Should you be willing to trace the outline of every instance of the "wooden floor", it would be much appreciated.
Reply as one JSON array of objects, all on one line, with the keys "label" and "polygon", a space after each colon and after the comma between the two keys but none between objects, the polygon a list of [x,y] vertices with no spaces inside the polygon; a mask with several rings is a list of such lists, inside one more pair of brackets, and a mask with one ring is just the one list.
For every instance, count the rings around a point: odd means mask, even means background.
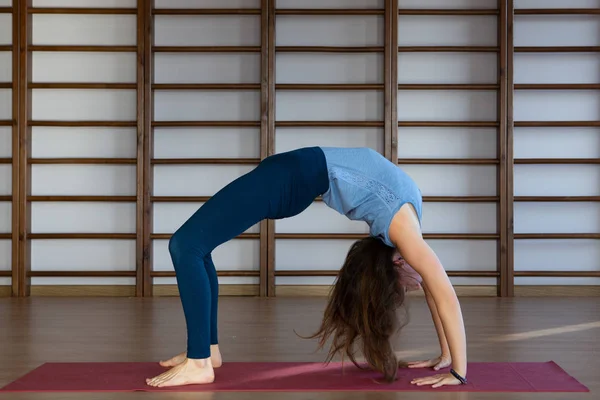
[{"label": "wooden floor", "polygon": [[[0,395],[0,399],[191,399],[195,400],[218,399],[428,399],[596,399],[600,397],[600,299],[584,298],[461,298],[468,339],[470,361],[554,361],[590,388],[590,394],[428,393],[280,393],[165,393],[19,394]],[[18,299],[0,298],[0,387],[47,361],[154,361],[174,355],[184,349],[185,337],[183,316],[178,298],[131,299],[125,298],[38,298]],[[324,298],[278,298],[270,299],[223,297],[220,301],[220,340],[224,361],[322,361],[325,354],[314,352],[315,343],[296,337],[294,329],[301,334],[312,332],[320,321],[324,304]],[[412,298],[411,303],[411,321],[396,341],[396,347],[405,359],[419,359],[436,355],[438,348],[435,332],[423,298]]]}]

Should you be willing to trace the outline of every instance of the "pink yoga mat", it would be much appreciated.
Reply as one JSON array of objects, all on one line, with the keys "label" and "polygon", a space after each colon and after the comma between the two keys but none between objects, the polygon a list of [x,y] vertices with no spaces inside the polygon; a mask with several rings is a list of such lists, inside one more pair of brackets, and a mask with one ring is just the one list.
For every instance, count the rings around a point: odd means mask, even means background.
[{"label": "pink yoga mat", "polygon": [[505,392],[588,392],[588,389],[553,362],[537,363],[469,363],[468,384],[460,386],[446,386],[438,388],[410,385],[411,378],[437,373],[429,369],[399,369],[398,380],[392,384],[380,383],[381,374],[368,370],[361,370],[348,363],[344,363],[343,371],[341,363],[332,363],[328,365],[321,363],[251,363],[229,362],[216,370],[216,382],[208,385],[193,385],[170,388],[153,388],[145,385],[145,378],[154,376],[166,370],[155,363],[46,363],[3,388],[0,392],[105,392],[160,391],[213,392],[222,391],[422,391]]}]

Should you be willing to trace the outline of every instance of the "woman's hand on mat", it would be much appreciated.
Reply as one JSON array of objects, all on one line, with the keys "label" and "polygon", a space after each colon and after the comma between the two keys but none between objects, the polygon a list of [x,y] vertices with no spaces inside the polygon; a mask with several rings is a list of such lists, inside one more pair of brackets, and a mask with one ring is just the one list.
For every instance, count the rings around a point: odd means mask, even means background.
[{"label": "woman's hand on mat", "polygon": [[459,385],[462,383],[457,379],[450,373],[442,374],[425,377],[413,379],[410,384],[415,384],[418,386],[430,385],[434,388],[440,387],[446,385]]},{"label": "woman's hand on mat", "polygon": [[426,368],[433,367],[434,370],[438,370],[447,367],[451,365],[451,355],[442,355],[433,359],[427,360],[408,362],[407,364],[408,368]]}]

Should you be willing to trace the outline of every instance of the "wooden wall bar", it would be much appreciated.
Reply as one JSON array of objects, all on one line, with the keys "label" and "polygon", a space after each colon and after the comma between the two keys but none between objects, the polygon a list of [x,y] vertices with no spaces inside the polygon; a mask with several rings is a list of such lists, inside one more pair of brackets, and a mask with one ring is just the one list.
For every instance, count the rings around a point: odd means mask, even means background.
[{"label": "wooden wall bar", "polygon": [[[548,8],[522,9],[516,8],[507,21],[508,31],[508,81],[509,89],[508,104],[512,104],[518,94],[528,91],[591,91],[600,89],[598,82],[590,83],[514,83],[515,53],[545,54],[564,53],[564,58],[570,55],[600,53],[600,48],[596,46],[514,46],[515,38],[513,34],[515,19],[521,16],[537,17],[544,16],[552,16],[569,18],[573,16],[597,16],[600,12],[600,8]],[[563,128],[566,136],[569,132],[569,128],[591,128],[600,126],[600,120],[563,120],[546,120],[542,121],[514,120],[514,108],[510,107],[507,120],[509,129],[507,158],[515,165],[565,166],[600,165],[600,158],[571,157],[533,158],[514,158],[515,128],[533,128],[538,127]],[[567,270],[516,270],[514,263],[514,251],[515,241],[538,240],[550,241],[571,240],[600,240],[600,232],[590,233],[571,232],[531,233],[512,233],[509,242],[510,267],[508,278],[511,282],[516,277],[528,277],[549,278],[553,277],[570,278],[592,278],[600,276],[599,271],[578,271],[576,265],[563,266]],[[508,177],[509,186],[505,196],[516,203],[580,203],[584,205],[600,201],[600,196],[524,196],[514,195],[514,172],[511,167]],[[514,0],[508,0],[509,9],[514,8]],[[569,76],[575,82],[579,77]],[[507,294],[513,296],[514,289]],[[597,185],[593,180],[590,185]],[[549,214],[547,218],[554,218]],[[552,20],[559,22],[558,18]]]},{"label": "wooden wall bar", "polygon": [[[424,196],[424,201],[430,203],[491,203],[497,206],[497,233],[426,233],[425,239],[496,241],[498,246],[497,270],[475,271],[455,270],[448,273],[453,277],[496,278],[497,296],[514,296],[514,277],[600,277],[600,271],[514,271],[514,241],[529,239],[600,239],[600,233],[514,233],[514,202],[600,202],[600,196],[514,196],[514,165],[600,165],[600,158],[514,158],[514,127],[580,128],[600,126],[600,121],[514,121],[514,91],[600,90],[600,83],[514,83],[514,53],[589,53],[600,53],[599,46],[514,46],[514,17],[522,15],[599,15],[600,9],[514,9],[514,0],[498,0],[496,9],[399,9],[399,0],[384,0],[384,9],[317,9],[277,8],[276,0],[260,0],[261,8],[156,9],[154,0],[137,0],[137,8],[41,8],[32,6],[32,0],[13,0],[13,7],[0,8],[0,13],[13,13],[13,45],[0,45],[0,51],[13,51],[13,82],[0,82],[0,89],[12,89],[12,120],[0,120],[0,126],[12,126],[12,158],[0,158],[0,164],[12,164],[12,194],[0,196],[0,201],[12,203],[12,231],[0,234],[0,239],[12,239],[12,272],[0,272],[0,277],[12,277],[13,296],[29,296],[31,277],[74,277],[135,278],[135,296],[154,296],[154,278],[172,278],[175,273],[153,269],[153,240],[169,240],[170,233],[153,231],[154,205],[160,203],[199,203],[208,200],[209,196],[154,195],[154,169],[158,166],[210,165],[231,166],[239,165],[252,166],[275,152],[275,128],[383,128],[384,156],[399,165],[492,166],[497,169],[497,194],[493,196]],[[136,242],[135,271],[31,271],[31,239],[131,240]],[[379,16],[385,20],[384,46],[276,45],[276,16]],[[53,158],[33,157],[31,149],[31,127],[82,127],[136,128],[136,157]],[[204,128],[259,128],[260,152],[256,157],[224,158],[154,158],[154,128]],[[352,54],[383,54],[383,79],[382,83],[276,83],[276,57],[277,53]],[[134,203],[136,207],[135,233],[55,232],[31,233],[31,204],[40,202]],[[32,44],[32,15],[129,15],[137,17],[137,45],[76,45]],[[134,195],[31,195],[31,166],[56,165],[135,165],[136,186]],[[32,52],[99,52],[136,53],[136,82],[39,82],[32,79]],[[132,120],[49,120],[32,118],[32,90],[127,90],[136,92],[136,118]],[[204,45],[200,46],[156,45],[154,24],[156,16],[254,16],[260,19],[260,45]],[[276,92],[320,91],[352,92],[375,91],[384,97],[384,110],[381,120],[275,120]],[[252,83],[155,83],[154,58],[159,53],[180,54],[256,54],[260,56],[260,80]],[[207,91],[260,92],[260,114],[249,120],[156,120],[154,114],[154,95],[163,91]],[[497,82],[487,83],[398,83],[398,55],[405,53],[488,53],[497,55]],[[399,16],[496,16],[498,23],[497,46],[442,46],[398,45]],[[495,128],[497,132],[497,156],[493,158],[398,158],[398,138],[404,128]],[[445,121],[398,120],[398,90],[425,91],[491,91],[497,94],[497,119]],[[259,296],[275,296],[276,277],[333,277],[336,270],[276,270],[275,265],[275,240],[321,240],[358,239],[365,235],[354,233],[276,233],[274,220],[260,223],[260,233],[244,233],[235,240],[259,240],[260,265],[257,271],[219,271],[219,276],[258,278]]]},{"label": "wooden wall bar", "polygon": [[31,81],[32,71],[31,52],[29,48],[32,34],[32,18],[27,11],[31,4],[31,0],[18,0],[18,35],[19,39],[18,64],[18,102],[17,106],[18,148],[18,166],[17,170],[18,176],[17,183],[13,185],[13,194],[18,202],[18,226],[12,228],[19,231],[18,251],[16,255],[17,263],[13,272],[13,294],[20,296],[28,296],[30,292],[30,279],[28,275],[31,269],[31,250],[28,236],[31,230],[31,212],[26,198],[31,194],[31,170],[28,164],[28,160],[31,149],[31,129],[28,125],[31,115],[31,90],[28,86]]},{"label": "wooden wall bar", "polygon": [[506,69],[507,5],[505,0],[497,0],[497,9],[399,9],[399,15],[422,16],[442,16],[450,18],[461,16],[469,17],[478,16],[497,16],[497,40],[495,46],[475,46],[471,45],[455,46],[442,45],[414,46],[405,45],[398,47],[398,53],[439,53],[443,54],[496,53],[498,75],[495,83],[415,83],[398,85],[398,90],[473,91],[495,91],[497,95],[497,114],[495,120],[431,121],[399,121],[401,136],[403,128],[425,127],[436,128],[496,128],[497,136],[497,154],[495,158],[401,158],[397,160],[399,165],[473,166],[496,165],[497,177],[497,196],[424,196],[424,202],[441,203],[491,203],[496,205],[497,221],[497,232],[493,234],[488,233],[438,234],[424,234],[425,239],[464,240],[495,240],[497,244],[497,254],[496,271],[449,271],[450,277],[496,277],[497,296],[506,296],[511,289],[512,282],[507,280],[508,268],[507,245],[509,225],[508,219],[511,206],[504,195],[507,189],[507,170],[512,167],[506,158],[506,117],[508,105],[506,99],[507,90],[505,73]]}]

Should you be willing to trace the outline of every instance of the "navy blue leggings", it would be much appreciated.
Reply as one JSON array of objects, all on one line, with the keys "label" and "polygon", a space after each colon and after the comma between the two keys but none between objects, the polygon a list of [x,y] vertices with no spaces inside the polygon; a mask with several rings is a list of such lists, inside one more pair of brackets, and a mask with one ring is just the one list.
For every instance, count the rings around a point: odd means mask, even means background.
[{"label": "navy blue leggings", "polygon": [[210,253],[219,245],[237,236],[264,219],[280,219],[297,215],[308,207],[316,197],[326,192],[330,188],[325,157],[321,149],[316,146],[273,155],[263,160],[255,169],[231,182],[213,196],[190,217],[173,235],[169,242],[169,250],[176,273],[177,281],[187,326],[187,357],[194,359],[210,358],[210,345],[218,344],[217,321],[218,297],[218,284],[217,273]]}]

